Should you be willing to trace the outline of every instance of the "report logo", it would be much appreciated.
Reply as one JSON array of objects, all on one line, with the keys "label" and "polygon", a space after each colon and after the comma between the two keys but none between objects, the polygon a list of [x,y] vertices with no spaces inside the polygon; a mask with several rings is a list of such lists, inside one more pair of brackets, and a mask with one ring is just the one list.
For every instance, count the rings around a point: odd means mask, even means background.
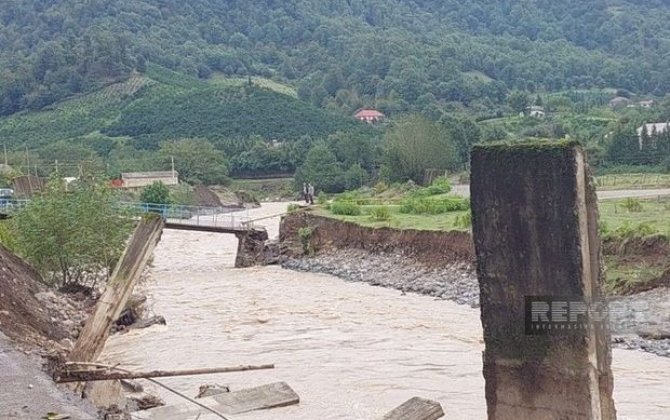
[{"label": "report logo", "polygon": [[525,301],[525,331],[527,335],[549,335],[572,334],[580,332],[587,332],[592,329],[605,328],[608,318],[608,304],[604,301],[589,301],[583,298],[547,296],[526,296]]}]

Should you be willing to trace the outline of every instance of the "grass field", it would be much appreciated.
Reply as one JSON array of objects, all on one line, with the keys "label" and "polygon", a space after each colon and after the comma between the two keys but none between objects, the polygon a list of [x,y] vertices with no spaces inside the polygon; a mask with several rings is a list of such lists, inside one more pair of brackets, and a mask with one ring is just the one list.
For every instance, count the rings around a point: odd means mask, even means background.
[{"label": "grass field", "polygon": [[365,206],[361,206],[362,215],[357,216],[337,215],[320,205],[315,211],[316,214],[341,220],[352,222],[360,225],[378,228],[385,227],[390,227],[400,229],[433,230],[441,231],[468,230],[466,227],[458,226],[457,221],[458,217],[466,216],[467,211],[458,211],[435,215],[427,215],[405,214],[399,212],[400,205],[391,205],[387,206],[391,212],[391,219],[384,221],[379,221],[374,219],[370,213],[375,206]]},{"label": "grass field", "polygon": [[[379,194],[370,193],[364,194],[353,192],[346,193],[346,199],[358,204],[361,211],[360,215],[355,216],[334,214],[323,205],[316,210],[317,214],[357,223],[361,225],[375,227],[392,227],[402,229],[437,230],[467,230],[458,219],[463,217],[467,211],[456,211],[439,214],[405,214],[400,212],[400,204],[407,194],[394,188],[390,188]],[[666,198],[643,200],[632,199],[604,200],[599,202],[601,233],[605,235],[626,236],[641,236],[658,233],[670,235],[670,197]],[[373,209],[380,206],[387,207],[390,211],[390,219],[382,221],[375,220],[370,214]],[[449,194],[438,194],[430,197],[434,199],[445,199]]]},{"label": "grass field", "polygon": [[623,232],[633,230],[643,234],[646,229],[640,229],[640,225],[646,225],[655,233],[670,235],[670,197],[665,199],[641,200],[632,200],[633,203],[638,203],[641,207],[641,211],[631,211],[626,208],[627,200],[615,200],[599,201],[599,207],[601,224],[609,231],[614,232],[618,231]]},{"label": "grass field", "polygon": [[[383,198],[378,195],[372,198],[355,197],[350,203],[360,210],[360,215],[343,215],[335,214],[329,209],[333,203],[316,206],[315,214],[376,228],[390,227],[400,229],[432,230],[441,231],[466,231],[470,228],[463,225],[463,219],[468,216],[468,211],[457,211],[434,215],[400,213],[400,204],[388,204],[402,199],[403,195],[393,188],[383,193]],[[628,199],[624,200],[608,200],[599,202],[601,236],[624,240],[628,238],[659,234],[670,236],[670,198],[665,199],[643,200]],[[604,287],[607,294],[628,293],[636,288],[656,287],[651,285],[659,279],[668,268],[667,261],[643,255],[605,255],[603,262],[605,266]],[[376,220],[371,212],[383,202],[383,207],[388,209],[388,220]],[[378,204],[374,205],[359,203],[374,202],[376,197]],[[436,199],[443,198],[445,194],[432,196]]]}]

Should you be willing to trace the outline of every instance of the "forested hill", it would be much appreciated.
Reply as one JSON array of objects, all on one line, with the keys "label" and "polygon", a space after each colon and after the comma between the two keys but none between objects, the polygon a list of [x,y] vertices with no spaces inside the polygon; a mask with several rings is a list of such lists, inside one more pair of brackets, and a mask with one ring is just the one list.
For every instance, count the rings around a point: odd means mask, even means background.
[{"label": "forested hill", "polygon": [[670,91],[670,7],[666,0],[327,0],[86,0],[3,0],[0,9],[0,114],[6,115],[25,109],[38,109],[74,94],[91,91],[111,81],[127,77],[132,70],[145,71],[148,61],[202,79],[219,72],[229,76],[254,75],[276,79],[296,85],[299,96],[318,106],[338,108],[348,112],[360,106],[373,104],[390,113],[412,109],[428,113],[445,109],[451,102],[490,110],[502,102],[510,89],[554,91],[569,88],[609,87],[660,95]]}]

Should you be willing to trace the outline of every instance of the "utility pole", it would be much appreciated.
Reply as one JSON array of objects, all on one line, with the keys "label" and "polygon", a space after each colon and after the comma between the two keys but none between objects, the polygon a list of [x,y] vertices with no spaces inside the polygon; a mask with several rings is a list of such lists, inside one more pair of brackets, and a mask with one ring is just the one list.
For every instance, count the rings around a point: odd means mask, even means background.
[{"label": "utility pole", "polygon": [[177,185],[178,183],[175,173],[175,169],[174,156],[171,156],[171,171],[174,184]]},{"label": "utility pole", "polygon": [[4,164],[7,165],[8,165],[8,158],[6,144],[3,144],[4,154]]}]

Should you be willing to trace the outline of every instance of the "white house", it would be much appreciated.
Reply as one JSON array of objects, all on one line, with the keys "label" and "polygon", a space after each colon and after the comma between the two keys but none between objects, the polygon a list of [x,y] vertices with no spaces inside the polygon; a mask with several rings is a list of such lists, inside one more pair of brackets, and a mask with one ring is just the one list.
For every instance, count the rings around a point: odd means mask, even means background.
[{"label": "white house", "polygon": [[178,172],[174,171],[156,171],[152,172],[134,172],[122,173],[123,188],[133,188],[142,187],[153,184],[155,182],[159,181],[166,185],[178,185]]},{"label": "white house", "polygon": [[655,105],[655,101],[653,100],[644,100],[639,102],[639,106],[643,108],[651,108]]},{"label": "white house", "polygon": [[530,106],[525,109],[525,112],[521,112],[520,115],[522,117],[526,116],[526,115],[530,117],[535,118],[541,119],[545,117],[545,111],[543,107],[541,106],[537,106],[533,105],[535,106]]}]

